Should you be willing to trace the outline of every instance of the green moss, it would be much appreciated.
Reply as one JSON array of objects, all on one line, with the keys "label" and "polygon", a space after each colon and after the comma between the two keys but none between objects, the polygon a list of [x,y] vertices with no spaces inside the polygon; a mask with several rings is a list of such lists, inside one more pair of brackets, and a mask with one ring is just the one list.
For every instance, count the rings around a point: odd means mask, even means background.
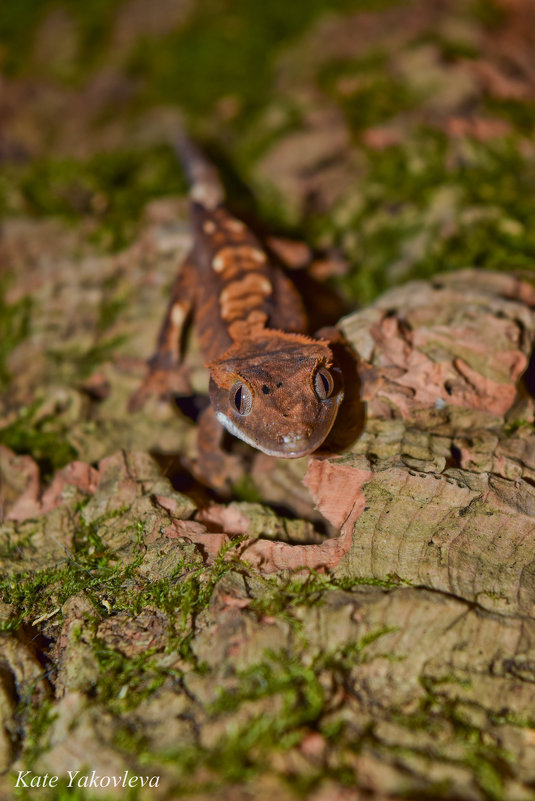
[{"label": "green moss", "polygon": [[150,582],[136,573],[143,560],[141,537],[142,521],[130,526],[132,543],[128,555],[122,551],[120,555],[104,543],[102,538],[106,523],[125,514],[126,509],[120,509],[99,518],[90,524],[85,524],[81,516],[82,503],[74,518],[71,546],[67,559],[55,568],[38,571],[18,573],[14,570],[0,578],[0,599],[14,607],[18,613],[3,626],[9,630],[17,629],[21,624],[59,609],[73,595],[84,594],[101,614],[106,602],[112,606],[115,612],[126,611],[135,616],[149,604],[165,612],[175,626],[170,642],[187,656],[190,652],[188,648],[197,615],[208,606],[214,589],[221,577],[231,570],[242,569],[228,555],[240,540],[235,540],[224,547],[212,565],[208,569],[201,560],[183,558],[173,576]]},{"label": "green moss", "polygon": [[263,499],[261,494],[255,484],[254,480],[251,475],[246,474],[239,482],[232,487],[232,496],[235,500],[244,502],[255,503],[262,503]]},{"label": "green moss", "polygon": [[236,538],[223,546],[211,566],[207,568],[202,561],[183,558],[172,575],[160,580],[149,582],[143,587],[136,590],[135,596],[120,598],[115,603],[116,608],[124,608],[136,614],[150,603],[178,620],[182,628],[208,606],[214,589],[219,580],[230,571],[241,568],[241,562],[230,559],[231,553],[243,539]]},{"label": "green moss", "polygon": [[[421,682],[426,691],[418,711],[410,714],[393,714],[394,719],[400,724],[411,729],[434,733],[433,758],[444,762],[468,767],[473,774],[483,797],[489,801],[504,801],[504,777],[510,774],[510,756],[501,748],[490,741],[487,733],[470,722],[460,707],[465,702],[440,693],[440,685],[456,683],[467,687],[466,680],[452,675],[437,679],[422,678]],[[454,758],[442,752],[440,742],[450,743],[452,738],[462,747],[462,755]],[[388,747],[392,752],[409,755],[414,751],[421,751],[403,746]],[[430,757],[428,745],[424,754]],[[474,708],[480,709],[479,705],[473,703]]]},{"label": "green moss", "polygon": [[[67,346],[61,349],[49,350],[47,356],[55,365],[65,369],[71,380],[78,381],[88,378],[98,365],[113,358],[115,350],[126,341],[126,337],[122,335],[99,341],[87,349],[81,348],[77,345]],[[104,324],[108,325],[110,321],[105,319]]]},{"label": "green moss", "polygon": [[[134,615],[150,604],[168,613],[170,622],[168,648],[180,654],[190,662],[191,669],[202,672],[202,666],[197,665],[190,648],[190,641],[194,631],[198,614],[208,606],[214,589],[221,576],[236,567],[228,557],[234,543],[224,548],[209,569],[199,560],[184,559],[174,577],[154,582],[148,581],[137,571],[143,560],[143,549],[140,542],[141,522],[133,526],[131,547],[128,555],[122,550],[120,556],[104,544],[101,534],[107,521],[126,512],[123,508],[86,526],[80,518],[80,505],[68,557],[65,562],[52,569],[26,573],[15,573],[0,578],[0,599],[14,607],[16,614],[3,624],[2,630],[11,631],[44,615],[53,614],[53,623],[58,628],[62,617],[61,607],[71,596],[80,595],[90,600],[95,609],[95,619],[86,621],[92,634],[90,643],[100,667],[100,674],[91,692],[94,698],[117,717],[133,709],[155,692],[168,677],[179,683],[182,672],[164,665],[153,650],[129,657],[110,647],[93,635],[105,609],[113,609],[113,613],[124,610]],[[46,748],[45,736],[50,720],[50,704],[45,704],[39,716],[26,707],[21,712],[29,731],[25,753],[26,760],[30,766],[38,754]],[[122,749],[135,742],[136,748],[143,744],[138,737],[133,739],[125,721],[124,727],[119,729],[118,743]]]},{"label": "green moss", "polygon": [[114,22],[118,9],[124,4],[124,0],[91,0],[81,3],[76,0],[64,0],[58,4],[64,7],[73,18],[77,26],[78,41],[76,65],[73,70],[73,74],[79,81],[87,75],[101,63],[107,50]]},{"label": "green moss", "polygon": [[416,97],[405,84],[389,72],[387,55],[381,51],[372,51],[362,58],[353,61],[349,60],[331,61],[321,69],[317,79],[321,87],[338,102],[345,113],[352,131],[359,133],[373,126],[384,124],[397,115],[414,107],[417,101]]},{"label": "green moss", "polygon": [[68,432],[66,427],[54,414],[39,416],[39,409],[42,402],[38,400],[28,406],[20,409],[17,419],[0,430],[0,442],[18,454],[28,454],[38,463],[41,473],[41,477],[45,480],[50,477],[55,470],[63,467],[77,457],[77,450],[68,442]]},{"label": "green moss", "polygon": [[124,294],[120,295],[113,295],[110,289],[110,294],[106,293],[101,301],[99,308],[99,315],[97,323],[97,333],[102,334],[114,325],[117,320],[121,318],[122,313],[127,309],[129,302],[128,296]]},{"label": "green moss", "polygon": [[15,73],[23,66],[33,40],[33,33],[37,23],[41,20],[51,3],[40,0],[23,0],[15,3],[0,3],[0,64],[5,75],[11,75]]},{"label": "green moss", "polygon": [[0,63],[5,74],[12,76],[26,73],[31,62],[30,57],[34,43],[36,32],[49,13],[55,10],[64,10],[74,22],[76,39],[74,62],[65,73],[55,74],[54,65],[40,64],[41,73],[48,73],[54,77],[60,77],[69,82],[80,82],[102,60],[118,8],[124,0],[89,0],[81,4],[75,0],[21,0],[21,2],[0,4],[0,44],[1,48]]},{"label": "green moss", "polygon": [[356,214],[335,233],[331,221],[319,219],[314,221],[314,235],[322,238],[329,229],[333,240],[352,232],[346,249],[353,262],[351,272],[341,282],[349,295],[364,304],[395,283],[414,278],[429,278],[441,272],[472,266],[498,270],[532,270],[535,260],[535,199],[530,188],[535,180],[535,160],[523,154],[513,141],[505,139],[482,143],[465,141],[461,149],[455,149],[445,136],[423,129],[408,143],[369,153],[369,173],[366,181],[359,189],[363,201]]},{"label": "green moss", "polygon": [[143,558],[137,532],[137,525],[127,525],[127,529],[132,528],[132,544],[128,558],[125,552],[118,554],[103,542],[101,533],[108,522],[125,514],[128,510],[120,508],[102,516],[90,524],[84,522],[81,513],[86,501],[78,504],[72,519],[72,539],[65,560],[53,568],[35,571],[16,572],[16,560],[11,564],[5,563],[5,573],[0,579],[0,599],[17,609],[17,615],[9,620],[7,629],[13,630],[39,616],[48,615],[54,609],[59,612],[61,606],[74,595],[82,594],[90,600],[96,609],[101,610],[103,601],[114,601],[115,597],[133,592],[131,585],[136,570]]},{"label": "green moss", "polygon": [[531,136],[535,127],[535,101],[527,99],[521,101],[509,98],[499,98],[491,97],[486,100],[485,105],[490,115],[502,117],[509,121],[517,133],[527,136]]},{"label": "green moss", "polygon": [[470,224],[461,224],[455,234],[448,238],[435,249],[431,247],[429,253],[419,264],[415,265],[415,275],[429,277],[438,272],[471,267],[510,271],[517,270],[533,270],[535,255],[535,241],[532,235],[512,237],[506,232],[501,232],[494,220],[484,220]]},{"label": "green moss", "polygon": [[404,84],[387,76],[383,76],[371,82],[353,95],[350,102],[344,104],[349,123],[353,131],[361,131],[376,125],[384,124],[401,112],[410,110],[415,105],[416,100]]},{"label": "green moss", "polygon": [[9,356],[16,346],[26,339],[30,332],[31,299],[25,296],[15,303],[9,303],[5,301],[6,292],[9,282],[9,275],[0,276],[0,391],[8,386],[11,377],[8,367],[8,360]]},{"label": "green moss", "polygon": [[[8,630],[15,630],[24,622],[31,622],[35,619],[60,610],[64,603],[75,595],[82,594],[92,602],[97,610],[106,598],[113,598],[115,593],[125,589],[125,582],[132,577],[136,562],[124,565],[112,551],[103,544],[98,532],[97,524],[86,527],[79,523],[73,537],[72,548],[66,561],[52,569],[21,573],[13,572],[0,578],[0,599],[14,607],[17,615],[9,619],[4,627]],[[102,523],[102,517],[97,523]]]},{"label": "green moss", "polygon": [[237,677],[238,683],[235,690],[219,689],[217,700],[211,705],[210,712],[214,716],[224,712],[235,712],[243,702],[281,695],[283,711],[277,714],[279,728],[275,742],[285,733],[289,731],[293,741],[291,745],[295,744],[295,729],[306,723],[311,724],[318,720],[323,710],[325,694],[313,665],[306,665],[296,656],[289,656],[283,652],[271,652],[266,655],[266,660],[239,673]]},{"label": "green moss", "polygon": [[535,424],[526,420],[515,420],[504,425],[503,430],[504,434],[508,437],[515,435],[518,430],[525,429],[532,432],[535,427]]},{"label": "green moss", "polygon": [[[142,560],[141,555],[130,565],[125,568],[106,550],[96,532],[102,521],[91,526],[82,529],[82,539],[77,541],[74,553],[78,553],[83,546],[93,552],[88,563],[86,558],[82,564],[86,572],[86,591],[96,607],[102,612],[102,600],[108,598],[113,605],[113,612],[125,611],[135,616],[148,607],[155,607],[165,612],[169,620],[167,650],[178,653],[196,669],[203,672],[203,666],[196,663],[191,650],[191,641],[194,634],[198,615],[209,606],[215,586],[226,573],[233,570],[244,571],[243,563],[229,561],[229,553],[238,543],[234,541],[223,548],[211,567],[184,557],[172,576],[152,582],[141,581],[135,570]],[[101,666],[101,675],[96,688],[97,698],[117,714],[133,708],[158,689],[166,678],[180,679],[181,673],[161,665],[153,651],[130,659],[96,639],[91,643]],[[289,619],[294,608],[319,602],[328,589],[350,586],[360,582],[340,582],[313,575],[308,580],[288,579],[285,588],[276,593],[275,580],[266,580],[268,595],[253,600],[249,608],[259,614],[276,613]],[[315,656],[314,669],[349,670],[368,645],[388,631],[384,629],[335,652]],[[73,567],[69,566],[69,574],[60,576],[65,589],[60,600],[54,594],[54,602],[64,602],[64,597],[80,591],[77,574],[72,575]],[[51,597],[41,575],[21,592],[34,599],[38,595]],[[251,695],[243,684],[240,703]],[[283,670],[278,668],[279,681],[291,681],[290,674],[283,680]],[[99,554],[100,562],[96,571],[93,560],[94,554]],[[89,570],[95,582],[87,581]],[[21,603],[19,599],[7,595],[15,603]],[[277,682],[271,685],[274,693]],[[22,600],[22,608],[29,605]],[[280,662],[280,654],[274,662]]]},{"label": "green moss", "polygon": [[38,704],[32,703],[31,697],[35,688],[31,687],[27,692],[26,697],[22,699],[19,705],[19,714],[24,718],[25,724],[24,754],[25,764],[32,766],[40,755],[46,750],[44,746],[44,740],[47,730],[55,718],[55,715],[52,710],[53,706],[53,699],[49,698],[44,699]]},{"label": "green moss", "polygon": [[[208,749],[198,746],[186,746],[162,757],[178,767],[184,779],[175,789],[182,792],[220,787],[222,783],[247,782],[269,769],[274,754],[285,752],[297,747],[310,731],[319,731],[330,744],[337,744],[346,729],[342,721],[323,720],[330,710],[331,698],[324,686],[345,686],[350,671],[365,659],[366,648],[390,630],[381,629],[331,652],[307,653],[305,644],[290,655],[283,651],[267,653],[262,661],[236,674],[235,689],[220,688],[217,698],[206,711],[215,720],[228,715],[233,716],[242,705],[269,699],[270,704],[258,714],[254,714],[241,724],[233,726]],[[344,784],[355,784],[355,772],[344,765],[343,758],[331,766],[323,765],[317,769],[312,766],[306,771],[291,771],[285,778],[298,794],[308,794],[322,781],[330,777]],[[207,768],[214,778],[209,782],[199,784],[189,783],[186,777]]]},{"label": "green moss", "polygon": [[113,250],[123,247],[134,234],[138,220],[147,203],[153,198],[185,192],[186,184],[174,152],[169,147],[161,146],[136,150],[116,150],[98,154],[84,161],[71,158],[43,158],[24,165],[9,165],[6,169],[0,189],[0,206],[5,214],[23,211],[38,216],[55,216],[73,222],[84,220],[91,224],[93,238],[103,246]]},{"label": "green moss", "polygon": [[[101,674],[95,689],[95,695],[96,699],[116,714],[120,714],[126,710],[134,709],[144,700],[154,693],[162,684],[167,676],[171,676],[175,679],[181,678],[181,672],[164,668],[154,658],[154,648],[140,655],[132,657],[127,657],[95,638],[91,644],[100,666]],[[138,738],[135,743],[138,747],[141,743]],[[128,746],[127,742],[123,739],[123,747]]]},{"label": "green moss", "polygon": [[493,712],[489,712],[489,718],[493,725],[500,726],[506,724],[512,725],[521,728],[535,729],[535,718],[507,711],[504,711],[499,713]]},{"label": "green moss", "polygon": [[446,162],[447,148],[447,141],[445,137],[423,129],[415,140],[404,145],[395,145],[382,151],[368,151],[370,171],[368,177],[367,198],[370,212],[379,210],[387,202],[392,213],[396,214],[396,204],[411,202],[423,207],[438,184],[446,181],[451,178],[449,166]]},{"label": "green moss", "polygon": [[336,590],[349,592],[359,586],[380,586],[386,588],[397,586],[400,582],[390,581],[383,581],[371,578],[341,577],[335,577],[310,571],[306,576],[263,577],[264,589],[262,594],[252,599],[250,606],[259,616],[271,615],[279,617],[288,621],[293,627],[300,628],[301,624],[294,614],[295,610],[301,607],[309,607],[321,604],[325,601],[325,597],[328,592]]},{"label": "green moss", "polygon": [[[265,105],[270,97],[278,52],[296,36],[304,31],[326,8],[324,0],[311,0],[305,3],[288,4],[285,0],[272,0],[268,3],[259,3],[254,0],[207,0],[203,4],[198,4],[185,25],[165,38],[156,40],[148,38],[140,42],[130,58],[130,72],[132,76],[145,82],[146,90],[142,102],[161,103],[177,103],[188,110],[194,118],[203,118],[221,98],[234,98],[236,109],[235,122],[247,120],[250,124],[250,115]],[[386,7],[390,3],[378,0],[334,0],[329,5],[329,12]]]},{"label": "green moss", "polygon": [[[267,653],[262,661],[236,674],[234,690],[221,689],[217,699],[204,710],[214,720],[235,713],[244,703],[272,699],[275,711],[255,716],[245,724],[232,727],[210,749],[189,745],[161,758],[171,760],[181,778],[180,791],[193,788],[187,776],[203,768],[214,776],[215,786],[240,781],[247,781],[264,772],[271,754],[295,748],[309,731],[319,730],[330,743],[336,743],[346,729],[342,721],[324,720],[330,701],[321,677],[329,675],[335,683],[343,684],[355,666],[365,660],[367,647],[391,630],[381,629],[332,651],[310,651],[302,637],[293,654]],[[115,612],[125,609],[133,615],[148,605],[154,605],[166,612],[174,626],[167,647],[186,656],[193,670],[202,670],[192,660],[189,643],[198,614],[208,606],[214,589],[221,576],[230,570],[244,568],[228,561],[230,546],[220,553],[212,568],[184,559],[174,576],[165,581],[147,582],[136,571],[143,558],[141,550],[128,566],[105,546],[100,535],[104,520],[100,519],[90,526],[77,526],[71,557],[65,566],[31,576],[19,575],[0,583],[0,597],[18,608],[19,616],[10,626],[60,605],[73,594],[84,593],[102,614],[104,600],[109,599]],[[116,744],[123,749],[133,748],[137,754],[144,753],[145,743],[131,731],[125,715],[158,690],[168,678],[180,686],[182,671],[167,666],[153,650],[130,658],[95,638],[91,638],[91,644],[100,666],[100,675],[92,691],[96,700],[123,722],[122,734]],[[329,775],[343,783],[352,781],[353,773],[341,763],[332,768],[311,769],[309,773],[292,776],[291,780],[305,794]],[[329,583],[327,577],[311,577],[307,590],[299,593],[315,603],[313,595],[325,590]],[[36,727],[35,749],[43,748],[46,727]],[[287,583],[297,595],[300,588],[297,579]],[[202,788],[212,786],[210,779]]]},{"label": "green moss", "polygon": [[[435,40],[439,47],[442,58],[447,61],[456,61],[460,59],[476,59],[479,54],[477,47],[470,43],[456,39],[437,36]],[[432,35],[428,39],[432,41]]]},{"label": "green moss", "polygon": [[470,11],[472,16],[476,19],[479,24],[490,30],[499,29],[507,21],[507,9],[496,0],[473,0]]},{"label": "green moss", "polygon": [[[125,509],[101,518],[88,526],[79,520],[74,533],[69,558],[56,568],[31,573],[13,574],[0,579],[0,599],[16,608],[16,615],[4,623],[3,630],[15,630],[24,622],[28,622],[54,611],[58,614],[56,622],[61,620],[61,607],[69,598],[80,594],[89,599],[95,608],[95,613],[101,615],[107,603],[114,613],[125,611],[135,616],[149,605],[162,610],[168,615],[170,626],[167,647],[179,653],[195,665],[190,646],[198,614],[208,607],[215,585],[225,573],[237,568],[227,556],[236,543],[225,547],[209,569],[202,562],[183,559],[174,576],[152,582],[142,578],[137,571],[143,560],[142,551],[136,537],[130,558],[121,557],[105,545],[100,533],[107,519],[123,514]],[[151,650],[137,657],[127,657],[94,637],[90,642],[102,671],[95,689],[96,697],[116,714],[135,707],[159,688],[166,677],[179,678],[179,673],[161,666]]]}]

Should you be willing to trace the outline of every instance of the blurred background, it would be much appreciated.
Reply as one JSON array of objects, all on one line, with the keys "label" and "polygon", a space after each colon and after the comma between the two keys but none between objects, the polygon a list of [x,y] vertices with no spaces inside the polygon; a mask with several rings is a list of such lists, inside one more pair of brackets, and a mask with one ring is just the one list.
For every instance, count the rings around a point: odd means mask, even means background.
[{"label": "blurred background", "polygon": [[148,201],[185,192],[182,175],[166,142],[182,124],[206,145],[228,176],[231,199],[236,205],[253,204],[266,225],[300,235],[314,247],[337,250],[350,266],[337,282],[352,303],[365,303],[392,283],[468,265],[530,271],[535,250],[534,140],[535,110],[535,5],[529,0],[277,0],[261,3],[251,0],[18,0],[0,5],[0,210],[3,216],[59,217],[83,228],[102,249],[118,252],[132,242]]}]

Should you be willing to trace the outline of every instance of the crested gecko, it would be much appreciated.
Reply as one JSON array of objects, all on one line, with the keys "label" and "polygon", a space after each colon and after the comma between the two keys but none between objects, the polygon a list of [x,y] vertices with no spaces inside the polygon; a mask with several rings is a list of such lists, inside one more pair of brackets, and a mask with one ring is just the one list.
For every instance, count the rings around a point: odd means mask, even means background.
[{"label": "crested gecko", "polygon": [[269,455],[295,459],[316,451],[324,442],[332,427],[344,395],[342,374],[326,338],[306,336],[307,320],[303,303],[292,282],[249,228],[225,209],[222,185],[217,172],[191,141],[184,137],[176,144],[189,181],[190,217],[194,243],[177,277],[145,382],[131,399],[130,408],[137,408],[150,392],[160,392],[169,387],[169,376],[181,363],[181,342],[186,324],[191,318],[196,329],[201,351],[210,373],[209,392],[211,405],[202,416],[198,447],[206,459],[216,459],[214,440],[219,424],[236,437]]}]

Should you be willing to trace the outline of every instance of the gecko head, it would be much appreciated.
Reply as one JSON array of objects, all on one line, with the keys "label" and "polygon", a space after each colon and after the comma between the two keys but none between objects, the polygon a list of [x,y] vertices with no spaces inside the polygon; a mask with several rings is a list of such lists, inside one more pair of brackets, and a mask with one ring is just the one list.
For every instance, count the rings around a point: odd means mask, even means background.
[{"label": "gecko head", "polygon": [[321,445],[330,432],[343,396],[343,384],[341,371],[333,362],[332,352],[326,342],[301,335],[268,330],[243,345],[236,343],[219,359],[210,364],[210,397],[217,419],[230,433],[267,454],[287,458],[297,458],[313,452]]}]

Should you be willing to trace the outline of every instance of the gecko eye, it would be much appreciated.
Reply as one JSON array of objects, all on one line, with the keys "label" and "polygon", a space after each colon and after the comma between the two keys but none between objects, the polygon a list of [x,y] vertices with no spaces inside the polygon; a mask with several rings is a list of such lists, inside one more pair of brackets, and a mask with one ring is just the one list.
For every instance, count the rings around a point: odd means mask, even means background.
[{"label": "gecko eye", "polygon": [[248,386],[243,381],[237,381],[230,391],[230,400],[231,404],[237,413],[243,416],[247,416],[251,412],[253,400],[252,393]]},{"label": "gecko eye", "polygon": [[314,377],[314,387],[316,394],[320,400],[326,400],[332,394],[334,387],[334,382],[331,373],[325,368],[320,368],[316,373]]}]

